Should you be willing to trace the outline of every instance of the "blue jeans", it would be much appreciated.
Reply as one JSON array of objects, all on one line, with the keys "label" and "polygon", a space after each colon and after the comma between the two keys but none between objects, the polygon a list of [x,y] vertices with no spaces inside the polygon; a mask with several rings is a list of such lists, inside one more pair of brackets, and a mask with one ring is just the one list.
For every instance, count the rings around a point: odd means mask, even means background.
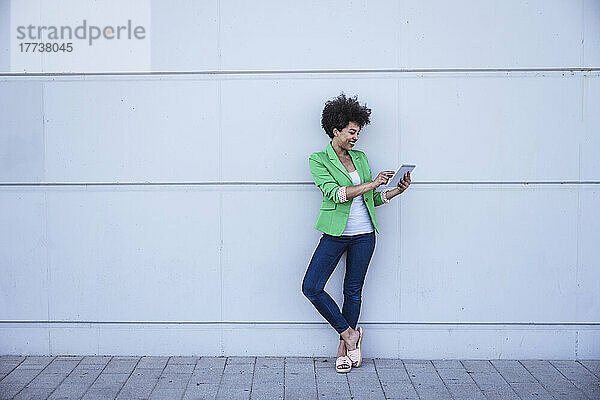
[{"label": "blue jeans", "polygon": [[[302,284],[302,292],[308,298],[318,311],[339,334],[351,327],[355,330],[360,311],[362,290],[368,266],[375,248],[375,232],[346,236],[334,236],[323,233],[305,274]],[[335,302],[324,290],[325,285],[336,267],[342,255],[347,250],[346,263],[346,270],[343,289],[344,299],[342,313]]]}]

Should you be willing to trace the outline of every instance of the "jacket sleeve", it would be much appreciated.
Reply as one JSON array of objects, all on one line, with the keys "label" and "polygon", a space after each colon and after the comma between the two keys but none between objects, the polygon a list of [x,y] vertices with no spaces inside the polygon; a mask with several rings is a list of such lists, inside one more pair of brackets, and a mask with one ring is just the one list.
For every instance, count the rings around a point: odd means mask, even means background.
[{"label": "jacket sleeve", "polygon": [[381,192],[374,191],[373,200],[374,198],[374,204],[375,206],[379,206],[387,203],[383,201],[381,196]]},{"label": "jacket sleeve", "polygon": [[[380,192],[373,190],[374,207],[375,206],[376,207],[389,202],[390,201],[384,202],[381,196],[381,192]],[[363,156],[367,164],[369,173],[369,178],[371,182],[373,180],[371,170],[366,156],[363,152]]]},{"label": "jacket sleeve", "polygon": [[338,204],[342,203],[338,197],[338,191],[341,187],[334,178],[324,164],[320,161],[318,156],[314,153],[309,158],[309,169],[315,183],[323,193],[324,197],[333,202]]}]

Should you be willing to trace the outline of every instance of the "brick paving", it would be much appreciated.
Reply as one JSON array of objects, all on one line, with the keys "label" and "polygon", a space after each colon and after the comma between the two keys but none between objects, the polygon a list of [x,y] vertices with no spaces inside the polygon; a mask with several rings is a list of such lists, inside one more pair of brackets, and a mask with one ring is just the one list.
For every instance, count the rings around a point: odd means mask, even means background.
[{"label": "brick paving", "polygon": [[7,355],[0,357],[0,399],[224,399],[228,400],[245,399],[291,400],[322,399],[330,400],[343,399],[406,399],[466,399],[470,400],[485,399],[528,399],[600,400],[600,360],[422,360],[365,358],[362,365],[345,374],[335,372],[335,357],[195,357],[191,356],[153,357],[105,356],[23,356]]}]

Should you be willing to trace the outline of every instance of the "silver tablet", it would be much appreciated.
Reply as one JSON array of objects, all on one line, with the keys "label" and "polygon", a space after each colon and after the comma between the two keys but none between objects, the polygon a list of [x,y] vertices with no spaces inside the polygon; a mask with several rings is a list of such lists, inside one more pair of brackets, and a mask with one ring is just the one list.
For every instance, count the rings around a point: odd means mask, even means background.
[{"label": "silver tablet", "polygon": [[416,165],[408,164],[402,164],[391,179],[389,180],[387,185],[384,186],[387,187],[397,187],[399,183],[404,176],[407,172],[412,172]]}]

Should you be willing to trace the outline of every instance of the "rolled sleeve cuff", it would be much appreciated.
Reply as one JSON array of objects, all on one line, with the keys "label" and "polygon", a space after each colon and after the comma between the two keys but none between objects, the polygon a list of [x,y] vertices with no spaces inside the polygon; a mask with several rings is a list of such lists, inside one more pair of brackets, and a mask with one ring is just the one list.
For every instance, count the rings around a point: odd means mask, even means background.
[{"label": "rolled sleeve cuff", "polygon": [[390,201],[391,200],[387,199],[386,195],[388,191],[389,190],[383,190],[381,194],[381,198],[384,203],[389,203]]},{"label": "rolled sleeve cuff", "polygon": [[342,203],[347,201],[346,194],[346,188],[347,187],[343,186],[339,188],[337,193],[339,201]]}]

